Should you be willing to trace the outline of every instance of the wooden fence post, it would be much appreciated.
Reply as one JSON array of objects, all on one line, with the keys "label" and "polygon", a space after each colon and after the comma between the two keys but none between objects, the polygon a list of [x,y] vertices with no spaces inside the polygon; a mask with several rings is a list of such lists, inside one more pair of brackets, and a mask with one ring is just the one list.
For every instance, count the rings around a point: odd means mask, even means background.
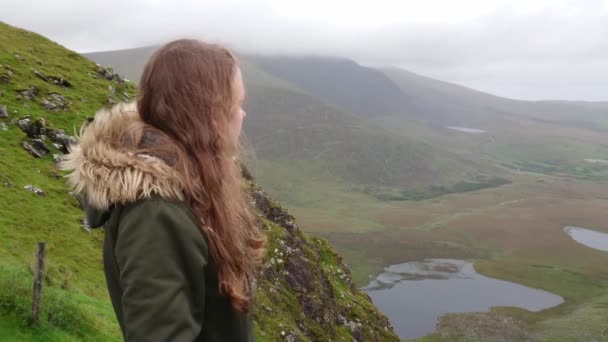
[{"label": "wooden fence post", "polygon": [[39,320],[40,308],[41,295],[44,276],[45,249],[45,242],[37,242],[36,249],[36,261],[34,272],[33,294],[32,313],[33,324],[38,324]]}]

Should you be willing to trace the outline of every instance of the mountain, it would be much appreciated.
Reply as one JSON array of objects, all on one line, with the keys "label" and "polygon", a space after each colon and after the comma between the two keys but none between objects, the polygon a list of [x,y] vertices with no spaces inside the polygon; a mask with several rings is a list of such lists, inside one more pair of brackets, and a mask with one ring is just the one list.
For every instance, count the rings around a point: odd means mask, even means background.
[{"label": "mountain", "polygon": [[[399,69],[392,68],[383,70],[402,90],[405,95],[412,99],[410,111],[418,114],[445,134],[432,134],[434,143],[451,145],[453,150],[474,151],[478,155],[514,170],[537,172],[543,174],[558,174],[592,180],[605,179],[606,169],[589,163],[588,160],[603,160],[608,158],[608,137],[605,133],[608,128],[608,102],[544,101],[523,101],[503,98],[458,85],[440,81]],[[419,133],[408,130],[409,120],[407,115],[395,115],[382,118],[375,122],[385,127],[392,127],[394,132],[409,135]],[[487,134],[466,134],[450,131],[449,126],[457,126],[482,130]]]},{"label": "mountain", "polygon": [[472,125],[476,124],[496,126],[502,120],[506,118],[523,118],[547,123],[564,124],[590,129],[603,130],[608,128],[604,123],[600,124],[597,119],[608,114],[608,102],[546,101],[524,101],[505,98],[486,93],[455,84],[434,79],[420,75],[398,68],[384,68],[383,72],[400,87],[404,95],[411,99],[412,111],[423,114],[427,120],[444,125]]},{"label": "mountain", "polygon": [[[269,65],[275,65],[273,57],[239,56],[248,94],[245,108],[248,113],[244,131],[255,153],[256,160],[252,168],[256,172],[256,165],[272,163],[272,167],[263,167],[263,174],[297,163],[299,167],[289,172],[310,174],[309,180],[316,177],[354,184],[367,184],[405,189],[425,188],[437,184],[449,184],[479,176],[486,168],[477,162],[451,154],[443,150],[405,136],[391,132],[365,119],[362,115],[373,115],[380,109],[384,114],[395,113],[402,100],[398,86],[381,72],[369,68],[360,73],[352,73],[352,68],[361,68],[353,62],[336,59],[316,59],[310,64],[306,58],[300,63],[307,68],[296,75],[310,74],[309,85],[325,85],[320,89],[293,82],[289,77],[280,77],[268,72]],[[101,63],[112,63],[119,72],[132,75],[135,80],[154,48],[135,49],[92,53],[87,56]],[[333,73],[334,77],[314,81],[314,75]],[[329,102],[324,101],[330,95],[322,96],[330,89],[337,89]],[[352,85],[362,84],[359,91],[344,87],[345,82]],[[360,116],[349,112],[351,108],[364,109]],[[355,76],[347,82],[340,77],[350,74]],[[263,181],[263,185],[273,188],[278,184]],[[279,57],[276,64],[281,66]],[[417,122],[409,122],[413,127]]]},{"label": "mountain", "polygon": [[383,115],[402,114],[410,99],[402,93],[399,87],[380,71],[362,66],[351,60],[339,58],[317,57],[287,57],[265,56],[251,56],[250,58],[265,71],[273,75],[296,85],[302,89],[327,103],[332,104],[364,117],[371,117]]},{"label": "mountain", "polygon": [[[119,340],[120,335],[103,280],[101,249],[104,233],[100,230],[90,230],[76,199],[70,194],[56,162],[75,139],[71,134],[100,108],[116,102],[132,100],[136,90],[134,85],[109,69],[101,66],[35,33],[0,23],[0,261],[0,341],[42,340],[46,341]],[[255,331],[257,340],[317,341],[324,340],[389,341],[398,340],[385,316],[378,312],[367,295],[358,290],[341,258],[325,240],[312,237],[300,230],[294,218],[249,178],[247,185],[270,243],[268,258],[256,282]],[[46,241],[46,255],[40,321],[37,325],[30,324],[31,311],[32,257],[36,241]]]}]

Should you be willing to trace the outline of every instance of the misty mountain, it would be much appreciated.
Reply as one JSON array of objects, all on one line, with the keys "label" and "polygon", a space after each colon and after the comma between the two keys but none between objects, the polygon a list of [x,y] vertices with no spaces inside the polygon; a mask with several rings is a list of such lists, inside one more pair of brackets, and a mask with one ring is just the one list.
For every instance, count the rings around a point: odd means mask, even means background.
[{"label": "misty mountain", "polygon": [[316,57],[288,57],[252,56],[252,60],[267,72],[296,85],[307,92],[330,104],[336,105],[356,114],[366,117],[372,117],[382,115],[403,114],[410,100],[391,79],[378,70],[362,66],[351,60],[338,58]]},{"label": "misty mountain", "polygon": [[[344,181],[360,184],[371,184],[404,188],[418,188],[438,184],[452,183],[479,175],[484,168],[477,162],[466,159],[412,138],[392,132],[348,111],[346,107],[334,105],[309,90],[284,78],[276,77],[260,66],[260,57],[239,56],[248,94],[245,108],[248,114],[244,129],[247,139],[254,149],[256,158],[290,165],[295,161],[317,166],[332,176]],[[388,108],[392,105],[395,113],[402,98],[400,90],[389,78],[379,71],[367,69],[360,75],[351,70],[362,68],[350,60],[320,59],[314,62],[328,71],[338,68],[340,75],[347,75],[349,71],[354,77],[348,84],[360,84],[359,90],[369,108]],[[136,49],[95,53],[85,55],[99,63],[112,66],[119,72],[137,80],[154,47]],[[372,83],[382,85],[377,89],[391,89],[385,95],[381,91],[363,96],[369,89],[365,80],[369,77]],[[332,80],[335,88],[344,88],[344,96],[350,90],[338,76]],[[296,170],[308,175],[309,180],[313,175],[311,170]],[[387,101],[379,101],[377,96],[383,96]],[[387,102],[392,97],[395,101]]]},{"label": "misty mountain", "polygon": [[608,102],[558,101],[527,101],[508,99],[479,91],[459,85],[430,78],[397,68],[386,68],[381,70],[399,86],[404,95],[411,99],[409,111],[422,115],[427,121],[446,126],[456,125],[503,129],[506,122],[513,119],[525,119],[538,122],[568,125],[586,129],[599,130],[608,129],[604,122],[608,114]]}]

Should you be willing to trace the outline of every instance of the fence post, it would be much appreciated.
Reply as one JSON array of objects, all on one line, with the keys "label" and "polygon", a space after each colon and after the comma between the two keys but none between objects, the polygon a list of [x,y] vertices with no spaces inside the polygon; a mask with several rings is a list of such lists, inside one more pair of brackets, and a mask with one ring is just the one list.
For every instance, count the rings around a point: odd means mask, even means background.
[{"label": "fence post", "polygon": [[41,295],[44,273],[45,251],[45,242],[37,242],[36,249],[36,257],[34,273],[33,293],[32,312],[32,316],[33,324],[38,324],[39,320],[40,308]]}]

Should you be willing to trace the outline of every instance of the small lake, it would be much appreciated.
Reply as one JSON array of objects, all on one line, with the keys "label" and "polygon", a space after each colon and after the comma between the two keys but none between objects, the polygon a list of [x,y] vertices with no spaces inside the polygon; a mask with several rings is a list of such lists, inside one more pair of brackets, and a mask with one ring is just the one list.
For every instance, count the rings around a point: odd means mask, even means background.
[{"label": "small lake", "polygon": [[461,260],[443,259],[428,259],[421,262],[410,262],[386,267],[384,271],[369,283],[363,290],[367,292],[377,307],[388,316],[400,338],[416,338],[433,332],[439,317],[447,313],[488,311],[492,306],[510,306],[523,308],[532,311],[538,311],[561,304],[563,300],[560,296],[541,290],[527,287],[519,284],[487,277],[476,272],[471,262]]},{"label": "small lake", "polygon": [[563,229],[570,237],[579,243],[591,248],[604,251],[608,251],[608,233],[599,232],[593,230],[580,227],[568,226]]},{"label": "small lake", "polygon": [[461,132],[475,134],[480,134],[488,132],[485,130],[473,128],[464,127],[456,126],[448,126],[447,128],[452,130]]}]

